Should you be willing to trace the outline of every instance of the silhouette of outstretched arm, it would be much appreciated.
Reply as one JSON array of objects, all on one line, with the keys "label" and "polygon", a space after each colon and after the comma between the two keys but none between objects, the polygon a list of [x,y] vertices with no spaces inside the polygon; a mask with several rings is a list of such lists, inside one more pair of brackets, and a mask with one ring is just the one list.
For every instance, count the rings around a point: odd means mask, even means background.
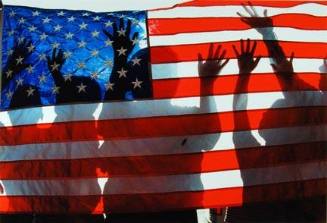
[{"label": "silhouette of outstretched arm", "polygon": [[54,49],[52,53],[52,57],[47,56],[48,68],[51,73],[55,83],[58,87],[62,86],[64,83],[64,78],[61,72],[61,69],[63,65],[65,62],[63,51],[60,49],[58,50],[58,54],[56,49]]},{"label": "silhouette of outstretched arm", "polygon": [[[260,61],[261,57],[254,58],[254,54],[256,49],[257,44],[254,40],[253,46],[251,48],[251,43],[248,38],[245,45],[244,40],[240,41],[241,48],[240,52],[237,50],[235,45],[233,45],[233,49],[238,60],[239,72],[239,76],[236,85],[236,93],[241,92],[245,94],[235,94],[233,104],[234,115],[235,129],[239,130],[240,129],[251,129],[248,117],[241,116],[237,111],[243,111],[247,109],[247,104],[248,98],[246,93],[251,72],[253,71]],[[233,139],[236,147],[243,146],[250,143],[254,146],[255,145],[259,146],[260,145],[250,132],[245,131],[240,135],[236,135],[234,132]]]},{"label": "silhouette of outstretched arm", "polygon": [[[214,51],[214,46],[212,43],[209,48],[209,50],[208,55],[206,60],[204,60],[201,54],[198,54],[198,70],[201,81],[200,88],[201,95],[205,95],[204,91],[205,92],[212,92],[214,81],[212,78],[215,78],[221,71],[227,63],[228,63],[229,59],[225,59],[226,51],[226,50],[221,51],[222,46],[220,44]],[[200,102],[200,106],[201,108],[215,105],[215,103],[208,101],[210,100],[206,97],[201,97]]]},{"label": "silhouette of outstretched arm", "polygon": [[[130,37],[131,31],[131,20],[127,20],[127,24],[125,28],[124,21],[121,17],[119,24],[119,30],[116,23],[113,23],[113,32],[111,33],[105,30],[103,30],[104,33],[109,39],[113,48],[114,58],[114,66],[113,71],[121,70],[121,66],[126,66],[127,64],[127,58],[134,48],[135,45],[139,34],[136,31],[133,35],[131,39]],[[117,75],[117,72],[113,72],[112,75]]]},{"label": "silhouette of outstretched arm", "polygon": [[[214,82],[217,76],[226,65],[229,61],[229,59],[225,59],[226,50],[221,51],[222,46],[220,44],[214,51],[214,45],[215,44],[211,43],[209,48],[208,55],[206,60],[204,60],[201,54],[198,54],[198,69],[200,80],[200,109],[210,113],[212,107],[216,107],[217,106],[214,99],[211,97],[203,97],[207,94],[214,94]],[[210,123],[203,123],[203,125],[216,125],[220,129],[220,122],[219,118],[215,118],[210,120],[209,119]],[[218,136],[216,140],[214,143],[218,142]],[[211,209],[211,213],[214,212],[214,209]],[[185,143],[186,141],[182,142]]]},{"label": "silhouette of outstretched arm", "polygon": [[127,24],[125,28],[123,19],[121,17],[119,24],[119,30],[116,23],[113,24],[113,32],[111,33],[105,30],[103,30],[104,33],[109,39],[113,48],[114,57],[114,61],[112,71],[110,77],[110,83],[114,83],[115,90],[106,94],[105,99],[124,99],[126,91],[130,90],[131,87],[127,77],[128,75],[128,57],[134,48],[138,40],[138,32],[135,32],[130,39],[131,29],[131,20],[127,20]]},{"label": "silhouette of outstretched arm", "polygon": [[33,51],[29,50],[29,46],[31,46],[31,41],[25,40],[24,41],[19,43],[17,41],[9,57],[6,65],[3,71],[2,82],[2,87],[6,86],[14,77],[16,75],[29,66],[30,66],[30,64],[26,62],[28,58],[32,52]]}]

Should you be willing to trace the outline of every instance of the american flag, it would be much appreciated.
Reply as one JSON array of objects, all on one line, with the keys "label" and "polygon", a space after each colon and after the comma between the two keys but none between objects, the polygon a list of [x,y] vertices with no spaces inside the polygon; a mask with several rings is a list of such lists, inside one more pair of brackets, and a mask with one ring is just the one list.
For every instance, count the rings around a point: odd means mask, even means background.
[{"label": "american flag", "polygon": [[[325,57],[327,50],[327,7],[325,2],[290,2],[256,1],[247,6],[235,1],[193,1],[170,8],[147,11],[102,12],[44,9],[13,6],[5,6],[3,11],[2,66],[0,129],[0,212],[76,213],[131,212],[157,211],[237,205],[247,202],[287,199],[305,196],[326,194],[326,129],[327,82]],[[290,75],[286,78],[280,67],[283,62]],[[250,63],[244,63],[245,59],[253,64],[247,73],[243,72]],[[255,21],[269,22],[252,26]]]}]

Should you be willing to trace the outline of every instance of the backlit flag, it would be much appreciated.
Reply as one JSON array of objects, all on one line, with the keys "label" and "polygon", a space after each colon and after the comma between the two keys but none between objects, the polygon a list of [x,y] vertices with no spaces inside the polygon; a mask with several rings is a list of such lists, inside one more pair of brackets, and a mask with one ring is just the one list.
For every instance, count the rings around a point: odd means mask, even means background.
[{"label": "backlit flag", "polygon": [[[252,2],[254,9],[249,6],[244,9],[239,1],[193,1],[167,9],[119,12],[54,9],[44,9],[5,5],[3,12],[0,136],[0,212],[78,213],[129,212],[157,211],[238,205],[248,202],[276,200],[325,194],[327,171],[326,154],[327,128],[326,124],[327,88],[325,56],[327,52],[327,7],[325,2]],[[254,17],[265,16],[268,23],[251,26],[252,22],[239,16],[237,12]],[[259,63],[246,73],[242,72],[251,61]],[[202,61],[219,57],[217,61]],[[248,58],[249,63],[242,63]]]}]

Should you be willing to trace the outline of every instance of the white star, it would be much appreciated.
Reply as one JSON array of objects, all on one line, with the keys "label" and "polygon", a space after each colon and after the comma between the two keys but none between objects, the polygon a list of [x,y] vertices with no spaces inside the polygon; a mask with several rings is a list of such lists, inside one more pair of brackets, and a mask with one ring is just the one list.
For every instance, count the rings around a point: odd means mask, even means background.
[{"label": "white star", "polygon": [[116,72],[119,74],[119,78],[123,77],[127,77],[126,74],[127,74],[127,70],[123,70],[125,69],[123,68],[119,71]]},{"label": "white star", "polygon": [[132,58],[133,65],[134,67],[137,63],[137,65],[141,65],[140,64],[141,59],[136,57],[133,59]]},{"label": "white star", "polygon": [[50,65],[51,69],[51,71],[58,71],[59,69],[60,64],[57,64],[54,60],[54,63]]},{"label": "white star", "polygon": [[60,12],[56,14],[59,16],[64,16],[65,14],[65,12],[61,11]]},{"label": "white star", "polygon": [[136,78],[136,79],[133,83],[132,81],[133,86],[134,84],[133,89],[139,88],[142,88],[141,85],[143,82],[144,81],[140,81]]},{"label": "white star", "polygon": [[13,73],[13,71],[12,70],[8,70],[6,73],[6,77],[9,78],[11,78]]},{"label": "white star", "polygon": [[23,17],[19,19],[18,23],[21,24],[25,23],[26,21]]},{"label": "white star", "polygon": [[75,21],[75,17],[73,16],[72,16],[68,18],[68,22],[74,22]]},{"label": "white star", "polygon": [[24,37],[20,37],[19,39],[18,37],[18,44],[22,44],[23,43],[25,38]]},{"label": "white star", "polygon": [[40,85],[41,84],[44,82],[46,82],[46,77],[43,72],[42,75],[38,77]]},{"label": "white star", "polygon": [[33,11],[35,12],[32,12],[32,16],[39,16],[40,14],[41,13],[37,11]]},{"label": "white star", "polygon": [[79,93],[83,92],[81,91],[86,92],[86,87],[88,86],[84,85],[83,84],[82,82],[81,85],[75,87],[79,88],[78,89],[78,93]]},{"label": "white star", "polygon": [[137,25],[139,22],[137,19],[133,19],[132,22],[133,25]]},{"label": "white star", "polygon": [[8,51],[8,54],[9,56],[13,54],[14,53],[14,49],[13,51],[12,49]]},{"label": "white star", "polygon": [[52,88],[51,91],[52,89],[52,94],[59,94],[60,87],[59,87],[55,85],[56,86],[52,87]]},{"label": "white star", "polygon": [[89,16],[89,13],[83,13],[82,16],[85,16],[83,17],[88,16]]},{"label": "white star", "polygon": [[20,78],[16,80],[16,87],[17,87],[21,85],[22,86],[23,85],[23,81],[25,81],[21,78]]},{"label": "white star", "polygon": [[121,29],[117,31],[119,37],[120,36],[125,36],[126,34],[125,35],[126,30],[125,30],[121,28]]},{"label": "white star", "polygon": [[35,47],[32,43],[31,45],[27,47],[29,53],[34,51]]},{"label": "white star", "polygon": [[51,19],[47,17],[43,19],[42,18],[43,24],[49,23],[51,20]]},{"label": "white star", "polygon": [[114,89],[113,90],[114,83],[108,82],[109,83],[105,84],[106,91],[111,90],[113,91]]},{"label": "white star", "polygon": [[36,31],[37,27],[36,27],[33,25],[27,29],[31,32],[32,32]]},{"label": "white star", "polygon": [[114,22],[108,21],[105,23],[106,28],[107,27],[111,27],[113,23]]},{"label": "white star", "polygon": [[86,67],[85,63],[81,62],[79,63],[78,64],[78,68],[82,69]]},{"label": "white star", "polygon": [[51,44],[52,48],[54,49],[59,48],[60,44],[60,43],[55,42]]},{"label": "white star", "polygon": [[126,55],[126,53],[127,49],[125,49],[122,47],[118,50],[116,51],[120,54],[118,56],[122,55]]},{"label": "white star", "polygon": [[95,31],[92,32],[92,37],[98,37],[100,33],[99,32],[95,30]]},{"label": "white star", "polygon": [[29,74],[31,74],[34,70],[34,66],[30,65],[26,68],[26,69]]},{"label": "white star", "polygon": [[99,52],[98,50],[94,50],[91,52],[91,56],[94,57],[98,56]]},{"label": "white star", "polygon": [[135,37],[132,41],[133,46],[134,45],[138,43],[140,41],[136,38]]},{"label": "white star", "polygon": [[83,23],[79,25],[80,29],[80,30],[85,29],[87,29],[88,24],[87,24],[83,22]]},{"label": "white star", "polygon": [[65,59],[66,59],[72,56],[72,52],[68,51],[67,51],[63,53]]},{"label": "white star", "polygon": [[112,41],[109,39],[105,41],[105,45],[108,46],[112,46],[112,43],[115,41]]},{"label": "white star", "polygon": [[61,25],[57,24],[54,28],[55,33],[56,32],[60,31],[63,27]]},{"label": "white star", "polygon": [[68,39],[72,39],[74,35],[74,34],[70,32],[66,34],[65,33],[65,38]]},{"label": "white star", "polygon": [[13,30],[12,30],[8,32],[8,36],[10,36],[14,35],[15,31]]},{"label": "white star", "polygon": [[82,41],[80,42],[78,42],[78,47],[81,48],[85,47],[86,46],[86,42]]},{"label": "white star", "polygon": [[23,57],[19,56],[20,57],[16,59],[16,65],[22,64],[22,63],[24,59]]},{"label": "white star", "polygon": [[120,18],[124,18],[125,17],[122,13],[119,17]]},{"label": "white star", "polygon": [[12,98],[13,94],[13,92],[9,90],[6,94],[6,96],[8,100]]},{"label": "white star", "polygon": [[93,72],[91,75],[91,79],[96,80],[94,79],[98,79],[98,73],[97,72]]},{"label": "white star", "polygon": [[64,81],[67,82],[69,80],[71,83],[72,79],[72,74],[68,74],[63,76],[64,77]]},{"label": "white star", "polygon": [[105,63],[106,66],[110,68],[113,67],[113,63],[112,60],[106,60]]},{"label": "white star", "polygon": [[93,21],[98,21],[102,18],[98,16],[97,16],[93,18]]},{"label": "white star", "polygon": [[33,96],[35,89],[31,87],[27,90],[26,89],[27,95],[27,97]]},{"label": "white star", "polygon": [[43,40],[44,40],[49,36],[47,34],[43,33],[40,35],[40,39]]},{"label": "white star", "polygon": [[16,14],[16,12],[12,10],[9,14],[10,17],[14,17]]},{"label": "white star", "polygon": [[46,55],[47,54],[43,53],[39,55],[39,60],[42,61],[46,61],[47,59]]}]

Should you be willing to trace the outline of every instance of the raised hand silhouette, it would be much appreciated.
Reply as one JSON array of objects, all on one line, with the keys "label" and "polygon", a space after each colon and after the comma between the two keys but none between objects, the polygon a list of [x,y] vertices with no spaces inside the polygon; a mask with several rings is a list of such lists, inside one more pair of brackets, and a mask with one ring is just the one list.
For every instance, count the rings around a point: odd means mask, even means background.
[{"label": "raised hand silhouette", "polygon": [[55,48],[52,53],[52,57],[47,57],[48,64],[48,68],[51,73],[54,80],[55,84],[52,89],[53,93],[56,94],[56,103],[80,102],[84,101],[86,102],[95,101],[99,101],[101,98],[100,87],[96,80],[92,79],[91,77],[81,76],[74,76],[70,74],[64,75],[62,74],[61,69],[65,62],[63,51],[60,49],[57,54],[57,51]]},{"label": "raised hand silhouette", "polygon": [[251,2],[248,2],[248,6],[242,3],[242,6],[249,16],[247,16],[239,12],[236,13],[241,17],[241,20],[253,28],[254,28],[260,33],[263,35],[268,34],[273,31],[273,23],[271,18],[269,16],[268,18],[268,13],[266,9],[265,9],[263,13],[263,17],[260,17],[256,10],[253,6]]},{"label": "raised hand silhouette", "polygon": [[206,60],[203,60],[202,55],[198,53],[198,66],[199,76],[201,77],[205,77],[214,76],[220,73],[220,72],[224,66],[228,63],[229,59],[225,59],[225,61],[223,61],[225,57],[226,53],[226,49],[225,51],[224,49],[220,56],[221,46],[222,45],[219,45],[214,54],[214,47],[213,43],[211,43],[209,49],[208,55]]},{"label": "raised hand silhouette", "polygon": [[281,60],[280,62],[275,64],[273,62],[271,65],[273,68],[274,72],[278,75],[279,75],[285,80],[289,80],[294,76],[293,61],[294,55],[294,51],[291,55],[290,59],[288,61],[285,57],[285,60]]},{"label": "raised hand silhouette", "polygon": [[62,52],[61,48],[57,54],[56,49],[54,49],[52,53],[52,57],[51,59],[48,55],[47,57],[48,67],[50,71],[52,74],[61,75],[61,69],[63,65],[65,62],[63,51]]},{"label": "raised hand silhouette", "polygon": [[[240,54],[235,45],[233,45],[233,49],[238,60],[239,74],[236,85],[236,92],[246,92],[251,72],[255,69],[259,62],[261,57],[254,58],[254,55],[256,47],[256,43],[255,40],[252,49],[251,44],[248,38],[245,50],[244,46],[244,42],[242,39],[240,42],[241,49]],[[242,144],[251,142],[253,146],[254,145],[260,146],[258,142],[257,144],[255,137],[254,139],[250,132],[243,132],[242,136],[235,134],[233,136],[233,140],[235,144],[236,148],[242,146]],[[247,94],[237,94],[234,96],[233,107],[234,110],[246,110],[247,104],[248,99]],[[245,128],[241,124],[243,123],[247,128],[251,128],[250,127],[249,121],[247,117],[245,118],[234,113],[235,127],[237,129]],[[239,160],[240,166],[241,166],[243,160]]]},{"label": "raised hand silhouette", "polygon": [[13,78],[14,76],[18,74],[23,70],[30,66],[30,64],[26,62],[28,58],[32,52],[31,48],[31,41],[29,41],[25,39],[21,42],[16,42],[15,46],[11,52],[11,54],[8,58],[8,60],[5,67],[3,71],[2,82],[2,88],[6,86]]},{"label": "raised hand silhouette", "polygon": [[115,90],[108,90],[105,95],[105,100],[114,100],[125,99],[126,95],[125,95],[127,91],[132,91],[132,86],[128,79],[129,72],[128,65],[128,57],[134,48],[137,41],[138,35],[136,31],[130,39],[131,29],[131,21],[127,19],[127,24],[125,28],[124,19],[120,18],[119,31],[115,22],[113,25],[113,32],[111,33],[105,30],[103,30],[104,33],[109,39],[113,48],[114,58],[114,62],[111,74],[109,80],[108,84],[112,86]]},{"label": "raised hand silhouette", "polygon": [[[133,49],[135,45],[135,41],[137,41],[138,33],[139,32],[134,33],[132,38],[130,38],[131,28],[131,20],[127,20],[127,24],[125,28],[123,17],[122,19],[121,17],[119,24],[119,31],[116,23],[113,23],[113,32],[112,34],[105,30],[103,30],[104,34],[112,41],[112,45],[114,50],[115,59],[126,59]],[[124,47],[125,51],[118,51],[123,47]]]},{"label": "raised hand silhouette", "polygon": [[254,58],[254,53],[256,49],[257,43],[255,40],[251,49],[251,46],[250,39],[247,39],[246,45],[246,49],[244,46],[244,41],[242,38],[240,42],[241,48],[240,54],[237,50],[235,45],[233,45],[233,49],[238,60],[239,74],[241,75],[250,74],[255,68],[259,62],[261,58],[260,56],[255,59]]}]

